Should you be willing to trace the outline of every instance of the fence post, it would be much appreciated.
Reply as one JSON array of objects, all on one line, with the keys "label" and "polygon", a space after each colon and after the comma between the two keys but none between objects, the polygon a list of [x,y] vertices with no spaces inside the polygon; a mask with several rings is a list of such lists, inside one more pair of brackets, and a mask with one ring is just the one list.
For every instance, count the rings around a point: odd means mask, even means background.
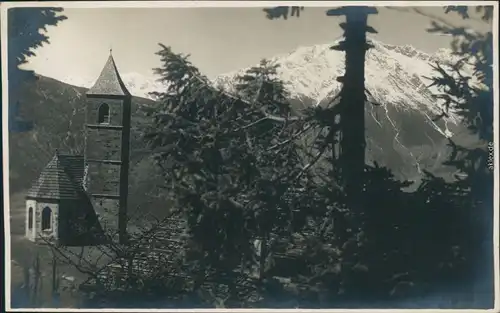
[{"label": "fence post", "polygon": [[42,287],[41,284],[41,275],[40,260],[39,253],[37,252],[33,262],[33,266],[30,270],[31,274],[30,281],[30,296],[31,294],[30,300],[31,304],[35,306],[38,305],[38,300],[39,291],[40,293]]},{"label": "fence post", "polygon": [[52,302],[54,306],[55,307],[59,307],[59,287],[60,281],[58,276],[57,265],[57,261],[56,256],[53,250],[52,251]]}]

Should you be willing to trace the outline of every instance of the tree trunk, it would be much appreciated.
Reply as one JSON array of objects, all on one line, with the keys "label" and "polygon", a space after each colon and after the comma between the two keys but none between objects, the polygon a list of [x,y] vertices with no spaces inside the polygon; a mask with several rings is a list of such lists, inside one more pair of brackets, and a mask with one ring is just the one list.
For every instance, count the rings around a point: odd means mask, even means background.
[{"label": "tree trunk", "polygon": [[[340,274],[350,276],[352,267],[357,261],[356,244],[348,244],[361,228],[361,222],[358,217],[364,209],[364,199],[363,195],[364,185],[365,153],[366,142],[365,137],[365,84],[364,79],[366,51],[370,48],[366,41],[366,31],[375,32],[375,30],[367,25],[368,14],[377,14],[377,9],[366,7],[345,7],[337,9],[332,9],[326,13],[330,16],[336,16],[345,15],[347,22],[339,24],[344,31],[344,40],[332,49],[345,51],[345,73],[343,77],[338,77],[337,80],[343,84],[340,96],[341,102],[339,129],[340,127],[339,141],[338,162],[332,165],[338,167],[350,213],[344,217],[348,218],[342,228],[343,236],[338,238],[342,251],[341,261],[343,270]],[[345,282],[351,281],[353,277],[341,279]],[[333,119],[332,126],[336,123]],[[345,286],[341,289],[350,287]]]},{"label": "tree trunk", "polygon": [[360,17],[349,13],[346,17],[347,23],[345,23],[345,59],[346,69],[343,79],[342,100],[344,103],[340,121],[341,133],[340,145],[341,149],[340,160],[342,177],[343,177],[348,198],[354,201],[361,200],[360,193],[363,187],[363,175],[365,164],[365,118],[364,113],[365,99],[364,66],[366,51],[366,38],[367,16]]}]

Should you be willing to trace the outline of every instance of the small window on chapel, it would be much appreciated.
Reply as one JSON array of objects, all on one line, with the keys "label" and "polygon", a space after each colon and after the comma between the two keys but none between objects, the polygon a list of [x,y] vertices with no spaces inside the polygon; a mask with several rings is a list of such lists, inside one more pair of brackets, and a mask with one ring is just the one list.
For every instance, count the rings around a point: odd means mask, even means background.
[{"label": "small window on chapel", "polygon": [[52,211],[49,207],[45,207],[42,211],[42,215],[41,226],[42,230],[50,230],[52,225]]},{"label": "small window on chapel", "polygon": [[98,110],[98,124],[109,124],[110,118],[110,109],[108,104],[104,103],[102,104],[101,104]]},{"label": "small window on chapel", "polygon": [[33,227],[33,208],[31,207],[29,207],[28,214],[28,228],[31,230]]}]

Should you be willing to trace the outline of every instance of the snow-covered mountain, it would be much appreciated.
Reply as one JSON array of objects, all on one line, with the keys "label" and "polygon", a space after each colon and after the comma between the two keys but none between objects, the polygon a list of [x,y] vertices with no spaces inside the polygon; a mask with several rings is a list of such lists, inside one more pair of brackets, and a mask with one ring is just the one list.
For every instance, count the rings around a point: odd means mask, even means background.
[{"label": "snow-covered mountain", "polygon": [[[367,154],[369,159],[390,167],[401,177],[417,180],[424,169],[443,171],[443,162],[448,154],[447,138],[459,136],[463,136],[464,128],[457,117],[452,114],[447,120],[434,121],[433,118],[441,112],[432,95],[439,91],[434,88],[428,88],[430,81],[426,78],[437,75],[431,65],[437,62],[444,66],[458,59],[447,49],[441,49],[432,54],[422,52],[409,45],[397,46],[387,44],[371,39],[373,48],[368,50],[365,65],[366,87],[370,94],[367,100],[381,105],[377,106],[367,104],[366,109]],[[344,53],[330,49],[333,43],[299,48],[287,54],[277,55],[269,60],[275,64],[279,64],[278,75],[286,84],[292,100],[300,102],[305,106],[319,105],[330,99],[340,91],[341,85],[335,78],[344,74]],[[148,93],[164,89],[163,85],[157,81],[155,77],[149,77],[136,73],[127,73],[122,75],[123,80],[133,95],[150,99]],[[243,73],[246,69],[240,70],[221,75],[213,81],[214,85],[225,89],[230,92],[234,91],[235,76]],[[68,77],[62,81],[70,84],[85,87],[92,87],[93,81]],[[448,177],[450,170],[445,170]]]},{"label": "snow-covered mountain", "polygon": [[[366,87],[375,95],[379,94],[387,102],[412,99],[425,102],[430,100],[431,93],[437,91],[426,87],[430,82],[423,77],[432,77],[435,72],[431,65],[437,62],[443,65],[451,64],[460,59],[449,49],[440,49],[433,54],[424,53],[409,45],[401,46],[389,45],[371,39],[372,49],[368,50],[365,63]],[[325,44],[299,48],[287,54],[273,57],[270,61],[281,66],[278,71],[279,78],[286,82],[293,98],[298,98],[305,96],[320,102],[340,90],[341,84],[334,79],[338,76],[343,75],[345,58],[344,52],[329,49],[339,41],[332,44]],[[216,80],[216,84],[222,86],[230,86],[234,76],[241,74],[247,69],[243,69],[219,76]]]},{"label": "snow-covered mountain", "polygon": [[[365,78],[366,88],[369,92],[368,103],[365,110],[367,153],[368,162],[375,161],[392,169],[396,175],[402,178],[418,181],[422,177],[423,169],[450,179],[455,169],[442,165],[450,152],[447,139],[452,137],[459,141],[474,142],[475,139],[468,134],[457,115],[451,114],[448,118],[437,121],[434,118],[442,112],[433,97],[440,92],[434,87],[428,88],[431,82],[428,78],[437,75],[432,65],[438,63],[445,67],[456,62],[459,58],[452,54],[451,50],[441,49],[432,54],[422,52],[409,45],[401,46],[388,45],[371,39],[372,48],[367,53],[365,64]],[[334,44],[325,44],[306,47],[301,47],[288,54],[275,56],[269,60],[275,64],[279,64],[278,77],[285,82],[292,98],[301,102],[306,106],[319,105],[326,102],[339,93],[342,85],[335,78],[344,74],[345,54],[329,48]],[[217,77],[214,84],[230,92],[234,91],[235,76],[243,74],[246,68]],[[378,103],[378,107],[369,103]]]},{"label": "snow-covered mountain", "polygon": [[[367,52],[366,67],[366,86],[378,102],[383,103],[387,102],[402,103],[414,107],[423,105],[436,112],[436,107],[431,96],[437,90],[427,88],[429,81],[424,77],[431,77],[435,73],[430,64],[437,62],[446,65],[457,59],[449,49],[440,49],[433,54],[428,54],[418,50],[409,45],[399,46],[386,44],[370,39],[374,47]],[[300,47],[289,53],[273,57],[269,60],[280,65],[278,72],[279,76],[287,85],[292,98],[300,99],[304,97],[314,100],[316,104],[336,94],[340,90],[341,84],[334,79],[344,73],[344,53],[329,49],[334,44],[325,44],[305,47]],[[156,77],[133,72],[122,74],[122,79],[132,94],[139,97],[150,98],[149,92],[162,90],[165,86],[157,81]],[[218,76],[214,81],[215,85],[231,91],[235,76],[244,73],[245,68]],[[60,80],[66,83],[77,86],[91,88],[96,78],[85,78],[73,76],[69,76]]]},{"label": "snow-covered mountain", "polygon": [[[445,66],[459,59],[448,49],[440,49],[433,54],[428,54],[420,51],[409,45],[401,46],[388,45],[371,39],[373,48],[368,50],[365,63],[365,72],[366,86],[376,103],[387,103],[398,104],[402,108],[424,109],[430,112],[436,113],[440,112],[432,96],[438,92],[434,87],[428,88],[430,81],[425,77],[431,77],[436,74],[431,65],[437,62]],[[311,99],[317,104],[332,97],[340,91],[341,85],[335,78],[344,74],[344,65],[345,59],[344,52],[329,49],[335,44],[325,44],[306,47],[301,47],[288,54],[275,56],[269,61],[280,65],[278,72],[279,78],[286,83],[292,98],[299,99],[304,98]],[[231,91],[235,76],[242,74],[246,69],[236,71],[219,76],[215,81],[216,85]]]}]

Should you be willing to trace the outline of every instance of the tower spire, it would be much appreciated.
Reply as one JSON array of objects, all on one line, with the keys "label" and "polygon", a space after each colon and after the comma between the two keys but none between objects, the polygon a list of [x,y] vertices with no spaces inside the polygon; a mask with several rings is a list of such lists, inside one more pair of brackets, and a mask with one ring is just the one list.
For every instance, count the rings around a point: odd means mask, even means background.
[{"label": "tower spire", "polygon": [[130,96],[130,94],[122,80],[119,73],[114,61],[112,54],[112,50],[110,47],[110,54],[106,63],[99,77],[92,87],[88,90],[87,95],[99,95],[104,96],[108,95],[115,96]]}]

